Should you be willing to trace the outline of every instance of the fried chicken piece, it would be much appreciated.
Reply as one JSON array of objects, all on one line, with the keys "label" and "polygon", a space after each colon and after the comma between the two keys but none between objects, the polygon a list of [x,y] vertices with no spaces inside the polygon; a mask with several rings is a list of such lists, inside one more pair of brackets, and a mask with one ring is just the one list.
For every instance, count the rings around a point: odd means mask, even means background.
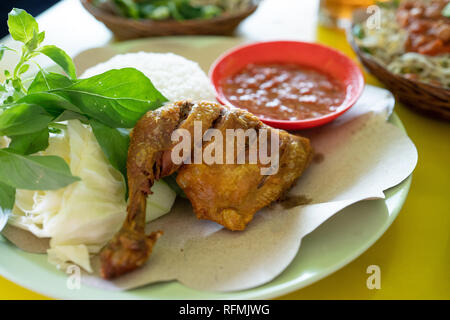
[{"label": "fried chicken piece", "polygon": [[172,132],[178,128],[187,130],[193,134],[195,120],[202,120],[202,130],[207,130],[220,113],[220,109],[214,104],[203,103],[195,104],[186,101],[183,101],[149,112],[141,118],[130,134],[130,145],[128,153],[127,170],[129,193],[129,204],[127,210],[128,214],[122,228],[102,250],[100,254],[101,266],[101,277],[111,279],[134,270],[144,264],[150,255],[154,244],[158,238],[162,235],[162,231],[155,232],[148,236],[145,233],[146,199],[151,192],[151,188],[155,181],[174,172],[178,167],[171,162],[170,151],[176,143],[171,140]]},{"label": "fried chicken piece", "polygon": [[[263,124],[257,117],[241,109],[232,109],[225,113],[217,123],[215,127],[226,137],[226,129],[255,129],[257,135],[252,144],[247,138],[246,159],[246,164],[238,164],[237,159],[238,151],[236,147],[232,164],[226,164],[225,150],[222,164],[208,164],[204,162],[200,164],[185,164],[180,170],[177,177],[177,182],[191,202],[198,218],[215,221],[230,230],[244,230],[257,211],[278,199],[288,190],[302,173],[309,163],[311,158],[312,152],[308,139],[292,135],[284,131],[271,128]],[[267,138],[265,142],[268,147],[269,156],[275,150],[270,150],[271,133],[279,136],[279,160],[277,173],[272,175],[261,175],[261,169],[267,167],[258,160],[253,164],[248,163],[250,144],[261,146],[260,138],[258,134],[261,129],[267,130]],[[203,151],[207,148],[215,149],[211,145],[218,142],[213,141],[204,145]],[[235,136],[232,141],[227,140],[226,143],[233,143],[237,147],[237,139]]]},{"label": "fried chicken piece", "polygon": [[[163,232],[158,230],[147,237],[145,230],[146,197],[150,194],[153,182],[179,170],[177,181],[191,202],[198,218],[212,220],[231,230],[244,230],[257,211],[276,200],[291,187],[309,163],[312,153],[309,140],[266,126],[256,117],[244,110],[227,108],[215,103],[203,102],[196,104],[186,101],[181,101],[148,113],[140,120],[132,131],[127,165],[128,173],[129,199],[128,214],[122,228],[100,253],[102,278],[111,279],[136,269],[146,262],[156,241]],[[205,135],[209,128],[214,128],[220,131],[225,138],[227,129],[267,129],[269,133],[266,138],[268,143],[272,135],[278,135],[279,159],[278,173],[270,175],[261,176],[261,169],[268,167],[259,160],[255,163],[233,164],[191,164],[186,156],[182,164],[173,164],[171,156],[172,150],[178,142],[172,142],[171,135],[177,129],[185,129],[194,137],[194,121],[201,121],[201,136]],[[191,154],[194,147],[204,150],[219,141],[213,140],[196,147],[191,140]],[[246,158],[254,143],[259,143],[259,138],[247,142],[243,151]],[[231,160],[236,160],[239,154],[237,149]],[[276,151],[269,149],[269,154]]]}]

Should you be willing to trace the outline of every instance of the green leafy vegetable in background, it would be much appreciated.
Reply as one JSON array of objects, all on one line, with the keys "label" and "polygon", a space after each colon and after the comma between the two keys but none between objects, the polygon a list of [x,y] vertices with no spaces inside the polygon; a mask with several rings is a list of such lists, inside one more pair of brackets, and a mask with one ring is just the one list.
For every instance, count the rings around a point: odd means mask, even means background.
[{"label": "green leafy vegetable in background", "polygon": [[170,9],[166,6],[162,6],[156,7],[149,5],[151,6],[148,6],[145,14],[144,14],[147,18],[155,20],[162,20],[169,19],[171,14]]},{"label": "green leafy vegetable in background", "polygon": [[122,15],[125,16],[137,19],[139,18],[139,8],[137,4],[132,0],[113,0],[113,2],[116,6]]},{"label": "green leafy vegetable in background", "polygon": [[109,8],[113,7],[117,13],[125,17],[136,19],[147,19],[160,20],[173,19],[179,21],[193,19],[209,19],[218,16],[224,12],[224,8],[214,5],[197,5],[193,4],[188,0],[115,0],[98,0],[93,3],[100,7],[104,6]]},{"label": "green leafy vegetable in background", "polygon": [[400,4],[400,0],[392,0],[390,1],[376,1],[376,5],[380,7],[390,9],[394,9],[398,8]]},{"label": "green leafy vegetable in background", "polygon": [[355,24],[352,29],[352,32],[355,37],[359,39],[363,39],[365,36],[364,30],[362,26],[359,24]]},{"label": "green leafy vegetable in background", "polygon": [[365,53],[370,54],[372,54],[372,52],[370,48],[364,47],[359,48]]},{"label": "green leafy vegetable in background", "polygon": [[207,5],[202,7],[202,14],[204,19],[209,19],[217,16],[221,14],[222,13],[222,9],[217,6],[213,5]]},{"label": "green leafy vegetable in background", "polygon": [[[132,128],[141,117],[149,110],[158,108],[167,100],[143,73],[133,68],[113,70],[85,79],[77,79],[73,60],[61,49],[52,45],[40,46],[45,37],[45,32],[40,32],[36,20],[24,10],[14,8],[8,15],[8,28],[13,39],[22,42],[21,52],[0,44],[0,60],[6,50],[14,51],[20,55],[19,61],[12,72],[4,70],[6,80],[0,86],[0,136],[7,136],[10,140],[9,146],[0,150],[0,231],[14,205],[16,189],[37,190],[55,190],[79,181],[78,177],[73,176],[68,165],[61,157],[35,154],[48,148],[50,134],[59,133],[66,127],[61,121],[77,119],[91,126],[94,134],[109,162],[126,177],[126,165],[129,142],[128,128]],[[33,58],[42,54],[54,61],[67,75],[54,73],[42,69],[31,79],[23,79],[24,75],[34,63]]]}]

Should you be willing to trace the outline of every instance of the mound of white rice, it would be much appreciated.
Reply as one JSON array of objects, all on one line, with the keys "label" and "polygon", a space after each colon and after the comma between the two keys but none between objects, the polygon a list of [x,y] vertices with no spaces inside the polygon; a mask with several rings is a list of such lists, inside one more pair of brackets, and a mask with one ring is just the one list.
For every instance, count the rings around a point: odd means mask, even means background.
[{"label": "mound of white rice", "polygon": [[118,55],[85,71],[81,78],[88,77],[105,72],[112,69],[118,69],[128,67],[133,67],[144,73],[152,82],[157,89],[167,98],[171,101],[175,101],[185,99],[190,99],[194,101],[201,100],[206,100],[215,101],[215,96],[214,91],[207,76],[196,62],[191,61],[181,56],[170,53],[153,53],[139,52]]}]

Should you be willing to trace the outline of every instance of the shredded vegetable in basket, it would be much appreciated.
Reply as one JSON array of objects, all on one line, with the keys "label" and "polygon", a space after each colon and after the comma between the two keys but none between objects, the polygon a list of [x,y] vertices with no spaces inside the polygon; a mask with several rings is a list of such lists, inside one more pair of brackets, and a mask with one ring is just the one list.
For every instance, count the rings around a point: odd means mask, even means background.
[{"label": "shredded vegetable in basket", "polygon": [[[400,9],[393,5],[381,7],[379,27],[375,28],[367,23],[356,24],[352,30],[356,43],[362,51],[372,56],[376,61],[385,66],[391,72],[402,75],[409,79],[415,80],[450,89],[450,34],[450,20],[444,14],[445,9],[449,2],[448,0],[428,0],[408,1],[400,3]],[[409,13],[414,9],[414,19]]]},{"label": "shredded vegetable in basket", "polygon": [[173,19],[178,21],[194,19],[210,19],[221,15],[225,13],[234,13],[249,7],[253,0],[138,0],[93,0],[94,5],[128,18],[139,19],[164,20]]}]

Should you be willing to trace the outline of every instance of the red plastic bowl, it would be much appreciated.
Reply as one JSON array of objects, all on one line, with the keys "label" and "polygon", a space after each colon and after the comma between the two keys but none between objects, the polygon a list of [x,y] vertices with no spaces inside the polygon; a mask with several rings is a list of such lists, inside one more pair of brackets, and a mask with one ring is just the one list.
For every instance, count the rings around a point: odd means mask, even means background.
[{"label": "red plastic bowl", "polygon": [[226,78],[240,71],[247,65],[251,63],[291,63],[306,67],[313,68],[331,76],[343,84],[346,89],[346,97],[343,103],[338,107],[336,111],[321,117],[301,120],[278,120],[265,118],[260,120],[273,127],[289,130],[294,130],[310,128],[323,125],[333,120],[342,114],[354,105],[362,93],[364,86],[364,79],[361,71],[357,65],[349,58],[343,54],[333,49],[319,44],[313,43],[293,41],[271,41],[269,42],[261,42],[245,45],[232,49],[221,56],[215,61],[210,70],[210,78],[215,89],[218,101],[225,105],[234,106],[225,96],[220,85],[222,79]]}]

